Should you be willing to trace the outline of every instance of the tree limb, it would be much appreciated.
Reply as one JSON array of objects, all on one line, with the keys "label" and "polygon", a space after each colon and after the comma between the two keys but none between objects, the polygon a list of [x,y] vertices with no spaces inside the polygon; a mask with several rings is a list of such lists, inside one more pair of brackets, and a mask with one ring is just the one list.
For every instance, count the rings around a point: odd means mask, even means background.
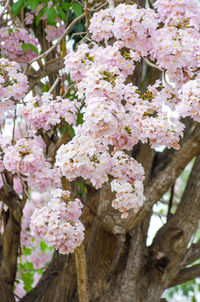
[{"label": "tree limb", "polygon": [[200,164],[200,154],[195,162],[191,173],[185,190],[180,203],[175,214],[171,216],[167,223],[158,231],[154,239],[152,244],[152,248],[158,253],[162,253],[163,257],[167,257],[169,261],[169,264],[167,268],[167,272],[165,275],[165,280],[166,284],[170,284],[172,282],[169,280],[174,280],[180,267],[181,261],[187,249],[188,243],[193,233],[196,231],[200,217],[200,202],[199,198],[200,194],[200,172],[199,168]]},{"label": "tree limb", "polygon": [[195,261],[199,258],[200,258],[200,240],[196,243],[192,244],[190,248],[188,248],[181,263],[181,266],[184,267],[194,262]]},{"label": "tree limb", "polygon": [[170,283],[169,287],[171,287],[175,286],[179,284],[181,284],[194,279],[198,277],[200,277],[200,264],[198,264],[191,267],[180,270],[178,274],[174,277],[173,281]]},{"label": "tree limb", "polygon": [[163,171],[159,171],[146,187],[145,190],[146,201],[142,209],[135,215],[134,213],[130,214],[126,221],[124,223],[126,229],[128,230],[132,228],[136,224],[138,219],[143,219],[147,212],[149,212],[154,204],[163,196],[163,194],[167,192],[184,169],[187,164],[196,156],[200,153],[200,125],[196,126],[196,127],[188,138],[178,151],[174,151],[174,153],[171,158],[169,163]]}]

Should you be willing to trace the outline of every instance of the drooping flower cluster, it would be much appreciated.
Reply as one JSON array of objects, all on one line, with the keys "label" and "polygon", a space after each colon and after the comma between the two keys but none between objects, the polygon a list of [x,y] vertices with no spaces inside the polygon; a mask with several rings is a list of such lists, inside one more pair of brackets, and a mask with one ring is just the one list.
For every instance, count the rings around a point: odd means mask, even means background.
[{"label": "drooping flower cluster", "polygon": [[198,1],[194,0],[171,0],[167,1],[163,0],[158,0],[154,2],[154,6],[158,12],[160,20],[165,23],[168,24],[178,25],[178,23],[180,27],[180,22],[183,22],[189,26],[194,26],[198,31],[200,24],[200,20],[199,18],[200,14]]},{"label": "drooping flower cluster", "polygon": [[47,244],[54,247],[59,250],[59,252],[64,254],[73,252],[76,247],[80,245],[83,239],[84,235],[84,227],[79,218],[82,212],[83,205],[79,199],[72,200],[70,197],[70,192],[58,189],[53,192],[53,196],[52,200],[48,204],[48,205],[40,209],[36,209],[33,214],[31,220],[31,228],[33,235],[43,239]]},{"label": "drooping flower cluster", "polygon": [[190,1],[186,0],[179,0],[171,1],[157,0],[154,5],[158,12],[159,19],[163,22],[164,26],[161,26],[152,37],[153,45],[150,55],[153,60],[156,59],[159,66],[167,70],[171,81],[175,82],[179,87],[184,83],[189,80],[198,69],[199,65],[199,52],[200,48],[199,46],[200,36],[199,31],[200,21],[200,11],[198,2],[194,0]]},{"label": "drooping flower cluster", "polygon": [[21,277],[21,272],[23,267],[25,270],[25,274],[27,274],[27,270],[33,270],[32,274],[34,281],[32,287],[38,282],[42,275],[41,274],[44,269],[48,264],[51,259],[53,253],[52,248],[47,246],[44,242],[42,242],[40,238],[34,237],[31,234],[30,225],[31,221],[31,217],[33,213],[36,208],[45,206],[51,197],[50,193],[43,193],[41,194],[37,192],[31,192],[31,198],[27,201],[23,210],[23,215],[21,224],[20,241],[22,253],[18,258],[18,264],[20,268],[20,275],[17,274],[15,285],[15,292],[19,297],[23,297],[26,292],[23,288],[24,282],[20,283]]},{"label": "drooping flower cluster", "polygon": [[183,85],[179,92],[180,92],[179,96],[181,100],[182,101],[178,104],[177,109],[178,113],[183,117],[185,117],[189,116],[195,120],[196,121],[200,122],[200,79],[195,79],[197,80],[192,80]]},{"label": "drooping flower cluster", "polygon": [[111,187],[112,191],[116,193],[116,198],[112,201],[112,205],[115,209],[119,209],[120,212],[122,212],[121,218],[127,218],[128,216],[128,210],[132,209],[136,212],[142,207],[145,200],[145,198],[143,194],[143,186],[142,182],[136,180],[133,184],[115,179],[111,183]]},{"label": "drooping flower cluster", "polygon": [[[23,28],[21,28],[11,29],[7,27],[5,28],[0,28],[0,48],[1,54],[2,56],[11,59],[9,60],[17,61],[21,63],[24,62],[28,62],[32,60],[37,54],[31,49],[31,45],[32,46],[36,48],[38,44],[38,43],[33,36],[32,36]],[[22,48],[23,44],[27,44],[27,48],[25,52]]]},{"label": "drooping flower cluster", "polygon": [[130,5],[120,4],[114,9],[107,9],[95,14],[91,20],[89,30],[92,34],[93,39],[98,42],[104,39],[108,39],[114,36],[115,38],[124,42],[124,46],[137,50],[139,54],[143,56],[147,55],[148,50],[150,41],[148,36],[153,32],[154,32],[158,25],[157,17],[155,11],[151,9],[143,9],[137,8],[137,5]]},{"label": "drooping flower cluster", "polygon": [[137,161],[130,157],[122,151],[117,151],[112,158],[112,162],[113,164],[111,169],[110,174],[114,179],[111,183],[111,190],[116,193],[116,198],[112,202],[113,207],[121,212],[122,212],[122,218],[126,218],[128,215],[128,210],[133,209],[136,211],[141,208],[145,200],[143,193],[143,185],[142,181],[144,180],[144,171],[142,166]]},{"label": "drooping flower cluster", "polygon": [[4,149],[4,165],[6,169],[14,174],[16,173],[22,175],[31,187],[36,187],[39,191],[43,191],[50,187],[59,187],[61,182],[60,177],[60,171],[56,168],[52,168],[49,162],[45,159],[44,154],[44,142],[37,136],[33,137],[23,138],[17,141],[17,143]]},{"label": "drooping flower cluster", "polygon": [[118,70],[126,76],[132,74],[135,68],[134,61],[139,61],[140,57],[137,52],[130,50],[125,51],[123,48],[125,44],[120,42],[115,42],[112,46],[108,46],[104,48],[96,45],[92,48],[85,44],[82,44],[78,47],[76,52],[70,53],[65,57],[65,70],[67,73],[70,72],[71,79],[74,81],[80,81],[85,77],[87,72],[90,68],[90,67],[95,65],[98,66],[103,64],[107,64],[107,66],[114,68]]},{"label": "drooping flower cluster", "polygon": [[62,174],[68,178],[66,179],[72,180],[80,176],[81,176],[85,179],[90,179],[95,188],[100,188],[104,182],[108,181],[107,173],[111,170],[111,156],[109,152],[107,147],[101,143],[98,139],[93,139],[87,135],[83,136],[79,127],[80,134],[78,134],[66,145],[62,145],[58,151],[56,157],[56,165],[60,167]]},{"label": "drooping flower cluster", "polygon": [[[28,89],[28,86],[27,77],[21,72],[20,67],[16,62],[10,61],[6,59],[1,58],[0,61],[0,101],[11,100],[11,99],[20,100],[24,97],[25,94]],[[7,103],[6,104],[5,102],[1,104],[6,106]]]},{"label": "drooping flower cluster", "polygon": [[42,97],[38,96],[34,97],[29,101],[24,109],[23,117],[29,125],[33,126],[34,129],[38,129],[42,128],[46,130],[50,130],[51,126],[59,124],[61,121],[61,119],[65,120],[68,124],[73,125],[76,123],[76,119],[78,110],[81,104],[81,103],[75,100],[71,101],[70,99],[64,99],[60,97],[57,97],[56,100],[53,100],[53,96],[49,93],[43,93]]},{"label": "drooping flower cluster", "polygon": [[154,6],[157,11],[150,9],[145,9],[139,8],[135,5],[127,5],[123,4],[119,5],[114,9],[108,9],[94,14],[89,29],[92,34],[93,39],[98,42],[113,37],[120,41],[125,47],[134,51],[140,56],[145,56],[149,55],[152,60],[161,68],[166,70],[171,81],[175,82],[179,87],[188,80],[194,73],[198,71],[199,65],[199,43],[200,39],[199,28],[200,10],[197,1],[188,1],[184,0],[170,1],[159,0],[154,2]]}]

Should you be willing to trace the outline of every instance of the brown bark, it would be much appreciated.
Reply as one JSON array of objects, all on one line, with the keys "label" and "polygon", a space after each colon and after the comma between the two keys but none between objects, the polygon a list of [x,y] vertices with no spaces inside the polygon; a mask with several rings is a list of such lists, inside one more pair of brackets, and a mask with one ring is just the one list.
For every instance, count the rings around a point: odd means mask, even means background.
[{"label": "brown bark", "polygon": [[12,291],[15,279],[17,267],[17,262],[18,252],[20,241],[21,222],[22,212],[23,207],[25,203],[26,198],[24,197],[21,201],[18,196],[12,189],[9,184],[6,183],[0,192],[0,198],[8,207],[7,211],[4,211],[4,230],[3,235],[1,239],[0,252],[1,256],[0,267],[0,286],[1,302],[11,302],[15,301]]}]

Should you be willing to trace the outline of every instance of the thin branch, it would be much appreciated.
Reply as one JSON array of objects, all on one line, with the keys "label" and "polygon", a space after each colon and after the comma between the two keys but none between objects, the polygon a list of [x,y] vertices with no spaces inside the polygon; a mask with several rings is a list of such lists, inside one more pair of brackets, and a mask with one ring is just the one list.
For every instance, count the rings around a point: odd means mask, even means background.
[{"label": "thin branch", "polygon": [[166,78],[166,70],[163,69],[159,67],[150,61],[147,57],[143,57],[144,61],[150,66],[162,72],[163,74],[163,81],[165,84],[167,86],[171,89],[173,90],[173,88],[169,83]]},{"label": "thin branch", "polygon": [[181,263],[181,266],[184,267],[192,263],[198,259],[200,258],[200,239],[197,243],[193,243],[190,248],[188,248]]},{"label": "thin branch", "polygon": [[88,29],[90,25],[90,21],[91,17],[90,10],[89,6],[88,1],[85,1],[84,11],[85,15],[86,22],[85,25],[86,29]]},{"label": "thin branch", "polygon": [[85,14],[84,13],[72,21],[70,25],[67,28],[60,38],[59,38],[55,44],[43,53],[35,58],[31,61],[30,60],[29,65],[30,65],[34,62],[39,60],[45,57],[55,49],[61,42],[70,31],[76,23],[77,23],[85,17]]},{"label": "thin branch", "polygon": [[58,76],[56,79],[56,80],[52,86],[49,91],[49,93],[53,93],[52,92],[55,88],[59,82],[60,81],[60,77]]},{"label": "thin branch", "polygon": [[169,201],[168,210],[167,216],[167,220],[170,218],[172,205],[173,205],[174,190],[175,185],[173,184],[171,188],[171,193]]},{"label": "thin branch", "polygon": [[110,9],[114,9],[115,5],[114,7],[114,0],[107,0],[108,4]]},{"label": "thin branch", "polygon": [[0,14],[0,20],[1,18],[8,7],[10,2],[10,0],[7,0],[7,1],[3,10]]},{"label": "thin branch", "polygon": [[164,72],[164,69],[161,68],[156,65],[150,61],[147,57],[143,57],[144,60],[147,64],[148,65],[154,68],[160,70],[158,71]]},{"label": "thin branch", "polygon": [[15,128],[16,128],[16,110],[15,108],[14,115],[13,127],[12,136],[12,144],[14,144]]}]

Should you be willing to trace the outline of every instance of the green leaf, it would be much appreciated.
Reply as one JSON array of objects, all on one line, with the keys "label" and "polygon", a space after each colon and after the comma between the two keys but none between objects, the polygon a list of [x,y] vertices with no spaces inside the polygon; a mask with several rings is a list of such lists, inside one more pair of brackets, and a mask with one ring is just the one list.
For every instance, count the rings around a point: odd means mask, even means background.
[{"label": "green leaf", "polygon": [[60,131],[61,134],[65,133],[67,129],[67,125],[62,125]]},{"label": "green leaf", "polygon": [[21,46],[22,49],[25,53],[28,49],[28,45],[25,43],[24,42]]},{"label": "green leaf", "polygon": [[194,295],[192,298],[192,302],[197,302],[196,298],[195,297]]},{"label": "green leaf", "polygon": [[78,113],[77,118],[77,125],[82,124],[83,124],[83,113]]},{"label": "green leaf", "polygon": [[73,4],[69,3],[64,2],[63,4],[62,2],[62,6],[65,11],[68,12],[69,8],[70,9],[72,5]]},{"label": "green leaf", "polygon": [[82,183],[80,182],[76,182],[76,183],[78,186],[81,196],[82,197],[84,197],[86,192],[86,186]]},{"label": "green leaf", "polygon": [[75,136],[75,131],[73,127],[71,126],[68,127],[68,128],[71,139],[72,138]]},{"label": "green leaf", "polygon": [[45,242],[41,240],[40,244],[40,248],[43,253],[45,252],[48,247],[48,246]]},{"label": "green leaf", "polygon": [[8,31],[9,35],[13,32],[13,29],[10,29],[9,27]]},{"label": "green leaf", "polygon": [[32,249],[30,248],[28,248],[24,246],[23,249],[23,254],[26,256],[30,255],[32,251]]},{"label": "green leaf", "polygon": [[30,5],[30,1],[32,0],[24,0],[24,7],[26,8]]},{"label": "green leaf", "polygon": [[43,7],[39,12],[39,13],[36,18],[36,26],[38,26],[41,18],[45,13],[47,10],[47,6]]},{"label": "green leaf", "polygon": [[57,15],[56,10],[52,7],[50,7],[47,13],[47,19],[49,24],[54,25],[55,24],[55,20]]},{"label": "green leaf", "polygon": [[77,3],[72,3],[71,7],[72,5],[72,9],[76,17],[80,16],[82,14],[83,10],[82,11],[82,6]]},{"label": "green leaf", "polygon": [[21,9],[23,2],[23,0],[20,0],[16,2],[12,5],[11,11],[14,16],[17,16],[19,13]]},{"label": "green leaf", "polygon": [[34,268],[33,263],[32,263],[28,261],[27,260],[24,264],[24,269],[27,270],[33,270]]},{"label": "green leaf", "polygon": [[38,50],[33,44],[29,43],[28,44],[28,45],[31,50],[37,54],[38,54]]},{"label": "green leaf", "polygon": [[34,280],[33,275],[35,273],[31,272],[27,272],[22,275],[22,279],[24,283],[24,288],[28,293],[32,288],[32,284]]},{"label": "green leaf", "polygon": [[48,86],[46,84],[42,86],[42,92],[48,92],[49,90]]},{"label": "green leaf", "polygon": [[62,20],[65,22],[66,20],[66,14],[60,6],[57,7],[57,11],[59,15],[59,16],[61,19]]},{"label": "green leaf", "polygon": [[30,2],[29,0],[29,4],[30,6],[32,11],[36,11],[35,10],[39,4],[39,0],[31,0]]}]

